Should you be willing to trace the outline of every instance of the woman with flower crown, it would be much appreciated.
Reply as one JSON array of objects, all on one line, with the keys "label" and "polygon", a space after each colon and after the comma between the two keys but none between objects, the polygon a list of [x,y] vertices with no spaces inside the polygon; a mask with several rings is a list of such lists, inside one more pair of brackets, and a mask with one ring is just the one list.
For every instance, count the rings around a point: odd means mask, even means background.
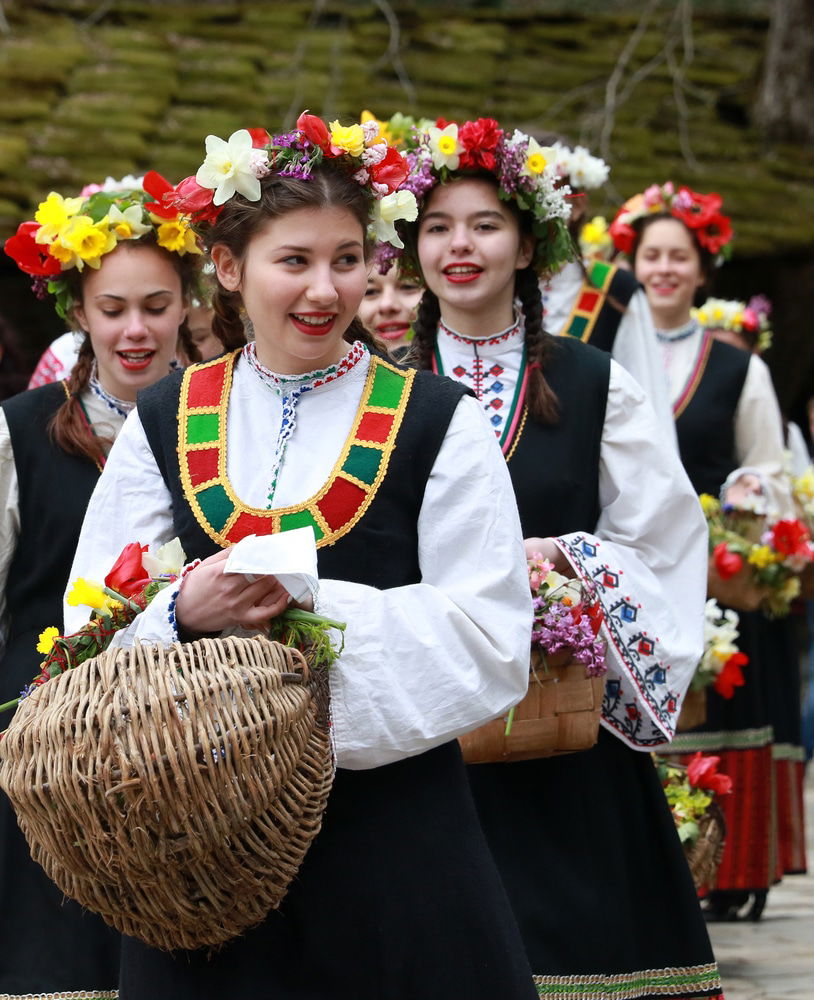
[{"label": "woman with flower crown", "polygon": [[603,609],[608,678],[598,743],[588,751],[526,761],[474,764],[468,770],[480,816],[520,926],[540,996],[586,999],[600,996],[693,998],[719,996],[720,982],[688,870],[649,751],[671,739],[680,705],[701,650],[706,532],[696,498],[672,450],[661,447],[657,420],[640,387],[608,354],[570,337],[553,337],[543,331],[539,281],[570,257],[568,192],[528,135],[506,132],[490,118],[474,122],[441,124],[420,135],[408,156],[412,171],[407,183],[420,200],[417,221],[399,229],[407,246],[403,266],[412,266],[427,285],[414,326],[418,365],[448,374],[473,389],[501,445],[515,491],[528,553],[541,553],[558,571],[594,584]]},{"label": "woman with flower crown", "polygon": [[[171,186],[157,175],[147,175],[152,195],[143,188],[92,187],[73,199],[52,192],[40,205],[33,221],[23,222],[4,250],[34,279],[35,289],[55,294],[58,313],[83,332],[77,361],[67,379],[25,392],[3,403],[0,412],[0,607],[8,625],[7,644],[0,668],[4,690],[14,694],[29,683],[50,640],[42,630],[61,621],[62,598],[86,506],[111,447],[135,403],[136,393],[166,375],[173,365],[179,340],[187,342],[186,313],[201,250],[176,211],[152,202],[156,192]],[[0,803],[0,995],[111,997],[118,978],[120,937],[100,920],[66,899],[32,859],[6,795]],[[0,728],[5,728],[11,715],[0,715]]]},{"label": "woman with flower crown", "polygon": [[[694,300],[710,279],[716,258],[733,237],[730,221],[722,212],[722,199],[717,193],[703,194],[669,183],[652,186],[624,204],[609,227],[617,249],[628,256],[647,294],[664,357],[682,461],[696,490],[765,512],[774,520],[793,515],[787,479],[784,475],[782,421],[768,368],[758,357],[719,340],[693,314]],[[710,688],[707,693],[707,721],[700,731],[679,735],[672,748],[687,754],[700,749],[720,755],[722,772],[733,778],[733,794],[721,803],[727,822],[727,844],[717,877],[717,888],[705,902],[711,916],[733,920],[753,893],[754,900],[749,916],[756,920],[762,912],[768,889],[778,876],[772,750],[773,739],[769,706],[774,660],[794,655],[782,624],[768,622],[760,612],[740,613],[740,648],[750,657],[740,685],[728,700]],[[710,583],[713,595],[717,577],[713,570]]]},{"label": "woman with flower crown", "polygon": [[[356,315],[366,287],[370,238],[397,240],[393,221],[416,211],[412,193],[399,190],[408,170],[401,154],[379,140],[376,123],[343,127],[303,113],[293,131],[277,137],[241,129],[225,141],[210,135],[203,167],[177,188],[173,201],[194,217],[217,268],[214,329],[230,353],[165,380],[141,396],[91,500],[74,564],[74,575],[100,577],[126,541],[163,542],[177,535],[192,562],[178,585],[165,590],[117,641],[161,642],[239,629],[261,630],[290,600],[275,576],[224,575],[226,548],[244,536],[311,526],[317,541],[319,588],[305,603],[347,624],[344,649],[330,671],[332,730],[338,768],[322,826],[279,910],[219,952],[163,953],[125,938],[120,987],[126,1000],[253,1000],[257,997],[368,1000],[535,997],[532,977],[506,897],[478,824],[455,736],[520,700],[526,685],[531,608],[519,526],[505,465],[475,402],[456,384],[400,366],[382,354]],[[245,345],[243,312],[254,327],[255,341]]]}]

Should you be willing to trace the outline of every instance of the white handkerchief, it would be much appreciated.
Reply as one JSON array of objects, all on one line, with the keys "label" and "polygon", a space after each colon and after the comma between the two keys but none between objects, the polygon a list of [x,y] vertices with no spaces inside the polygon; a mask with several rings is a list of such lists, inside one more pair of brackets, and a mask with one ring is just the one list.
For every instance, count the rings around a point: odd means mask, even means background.
[{"label": "white handkerchief", "polygon": [[307,526],[278,533],[259,536],[251,535],[245,537],[232,547],[224,568],[224,573],[242,573],[252,582],[260,575],[274,575],[290,594],[295,602],[301,602],[318,591],[317,555],[315,535],[311,527]]}]

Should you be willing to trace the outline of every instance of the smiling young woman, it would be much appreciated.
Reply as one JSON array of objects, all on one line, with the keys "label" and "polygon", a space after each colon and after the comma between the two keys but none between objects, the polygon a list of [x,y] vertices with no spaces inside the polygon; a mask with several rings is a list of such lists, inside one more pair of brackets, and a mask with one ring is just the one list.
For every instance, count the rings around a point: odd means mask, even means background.
[{"label": "smiling young woman", "polygon": [[[286,607],[290,596],[271,574],[254,581],[223,573],[227,547],[243,537],[310,525],[317,541],[319,586],[306,603],[347,624],[344,649],[330,670],[332,730],[338,768],[322,826],[278,912],[216,953],[162,953],[134,940],[124,941],[121,988],[128,1000],[247,1000],[251,998],[361,1000],[533,999],[536,993],[517,929],[476,818],[455,736],[519,701],[525,687],[531,611],[519,527],[505,465],[474,400],[454,384],[391,362],[356,316],[367,283],[370,224],[381,240],[396,238],[389,218],[416,209],[412,196],[399,190],[408,170],[400,154],[379,140],[376,126],[331,127],[304,113],[293,133],[255,141],[242,129],[225,142],[209,136],[207,163],[177,190],[177,200],[195,215],[217,269],[213,328],[229,353],[179,374],[144,393],[90,502],[73,573],[94,578],[129,540],[152,543],[178,535],[189,558],[203,560],[151,604],[118,641],[129,645],[141,636],[166,644],[203,633],[261,630]],[[189,421],[203,411],[216,416],[207,439],[188,442]],[[256,337],[247,345],[243,318],[248,317]]]},{"label": "smiling young woman", "polygon": [[[40,286],[48,278],[61,315],[83,334],[79,357],[67,379],[23,393],[3,403],[0,413],[0,617],[7,622],[7,643],[0,670],[6,696],[27,687],[38,670],[37,636],[47,627],[60,624],[62,598],[87,503],[112,445],[134,405],[137,392],[169,373],[179,340],[186,338],[185,317],[200,250],[193,242],[183,242],[182,252],[167,247],[161,226],[174,221],[174,212],[156,224],[147,206],[151,198],[143,188],[95,188],[71,200],[53,193],[40,206],[34,223],[23,223],[17,236],[7,241],[6,250]],[[32,859],[7,797],[0,800],[0,892],[8,903],[0,913],[0,992],[3,996],[80,995],[90,997],[110,996],[118,980],[119,935],[63,895]],[[9,714],[0,717],[0,728],[6,729]],[[42,946],[42,932],[48,934],[49,946]]]},{"label": "smiling young woman", "polygon": [[376,260],[369,273],[364,297],[359,308],[359,315],[362,322],[393,350],[405,347],[409,342],[409,333],[423,289],[420,283],[408,276],[401,275],[397,268],[390,268],[386,273],[382,273]]}]

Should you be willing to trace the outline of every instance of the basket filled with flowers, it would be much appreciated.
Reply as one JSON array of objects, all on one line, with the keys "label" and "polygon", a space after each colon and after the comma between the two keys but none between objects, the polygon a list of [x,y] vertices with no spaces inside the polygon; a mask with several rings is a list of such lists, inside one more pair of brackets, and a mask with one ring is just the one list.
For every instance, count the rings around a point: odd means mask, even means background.
[{"label": "basket filled with flowers", "polygon": [[731,778],[717,771],[720,758],[696,752],[685,767],[660,757],[655,757],[657,769],[696,888],[713,887],[723,852],[726,834],[726,826],[723,814],[715,799],[716,795],[729,794],[732,788]]},{"label": "basket filled with flowers", "polygon": [[759,512],[733,507],[703,493],[700,499],[708,523],[710,559],[708,593],[722,604],[743,611],[763,610],[773,618],[788,615],[791,603],[800,594],[800,575],[814,560],[814,548],[807,525],[800,518],[778,520],[770,523]]},{"label": "basket filled with flowers", "polygon": [[525,760],[588,749],[596,743],[605,685],[605,646],[598,634],[602,619],[601,606],[586,584],[556,572],[552,564],[536,554],[528,563],[534,607],[528,694],[506,716],[488,723],[459,738],[466,763],[479,763]]},{"label": "basket filled with flowers", "polygon": [[336,655],[327,630],[345,626],[293,609],[272,623],[270,637],[205,639],[165,647],[137,643],[129,648],[109,648],[114,635],[176,578],[184,559],[177,541],[153,554],[136,543],[127,546],[102,586],[77,580],[68,600],[93,607],[92,620],[71,636],[46,628],[37,647],[44,657],[39,677],[9,707],[18,706],[0,744],[0,785],[10,797],[33,856],[59,888],[122,932],[162,949],[215,947],[261,921],[281,901],[321,823],[334,772],[328,724],[327,670]]}]

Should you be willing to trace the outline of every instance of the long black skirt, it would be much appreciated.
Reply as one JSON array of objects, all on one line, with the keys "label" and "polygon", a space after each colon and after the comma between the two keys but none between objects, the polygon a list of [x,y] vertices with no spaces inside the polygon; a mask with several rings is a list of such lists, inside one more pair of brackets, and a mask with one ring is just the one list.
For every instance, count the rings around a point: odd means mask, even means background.
[{"label": "long black skirt", "polygon": [[478,823],[457,743],[450,743],[419,756],[368,771],[338,771],[322,827],[280,909],[271,913],[261,925],[212,954],[203,951],[164,953],[131,938],[124,938],[120,993],[122,1000],[342,1000],[449,1000],[452,996],[478,1000],[533,1000],[536,993],[517,927]]},{"label": "long black skirt", "polygon": [[473,765],[468,770],[479,814],[511,902],[541,996],[554,1000],[589,1000],[609,996],[625,1000],[654,997],[680,998],[718,996],[722,987],[686,860],[650,755],[630,749],[602,728],[597,745],[589,751],[525,762]]}]

